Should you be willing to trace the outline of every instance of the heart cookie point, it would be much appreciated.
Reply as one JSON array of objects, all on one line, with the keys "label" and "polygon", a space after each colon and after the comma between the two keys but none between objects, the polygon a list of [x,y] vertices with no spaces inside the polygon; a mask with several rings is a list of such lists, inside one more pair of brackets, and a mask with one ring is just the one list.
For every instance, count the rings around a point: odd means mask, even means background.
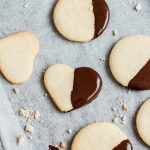
[{"label": "heart cookie point", "polygon": [[39,50],[39,41],[35,34],[34,34],[30,32],[20,32],[13,34],[6,37],[2,39],[0,39],[0,70],[6,79],[12,83],[17,83],[17,84],[25,82],[30,76],[32,72],[33,68],[33,62]]},{"label": "heart cookie point", "polygon": [[56,64],[51,66],[50,66],[45,73],[44,77],[44,81],[46,88],[48,91],[54,102],[57,106],[62,112],[68,112],[75,109],[79,108],[93,101],[98,95],[100,91],[102,83],[101,79],[98,73],[92,69],[90,68],[85,67],[74,69],[68,66],[61,64]]}]

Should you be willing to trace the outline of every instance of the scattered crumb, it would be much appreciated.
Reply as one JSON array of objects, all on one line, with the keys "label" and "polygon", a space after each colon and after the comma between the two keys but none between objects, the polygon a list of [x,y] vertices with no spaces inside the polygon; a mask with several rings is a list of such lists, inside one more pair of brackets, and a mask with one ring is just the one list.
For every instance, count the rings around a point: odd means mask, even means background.
[{"label": "scattered crumb", "polygon": [[122,108],[123,111],[128,111],[128,106],[127,105],[123,105]]},{"label": "scattered crumb", "polygon": [[72,134],[72,130],[70,129],[69,129],[66,131],[70,134]]},{"label": "scattered crumb", "polygon": [[32,134],[33,134],[33,129],[34,129],[32,125],[26,125],[25,128],[26,131]]},{"label": "scattered crumb", "polygon": [[34,114],[34,118],[37,119],[41,116],[41,114],[37,109]]},{"label": "scattered crumb", "polygon": [[24,140],[24,138],[23,134],[20,133],[17,137],[17,141],[18,145],[23,144]]},{"label": "scattered crumb", "polygon": [[118,123],[119,122],[119,118],[117,117],[116,117],[112,120],[114,123]]},{"label": "scattered crumb", "polygon": [[138,12],[139,11],[142,9],[142,5],[140,4],[136,4],[134,9]]},{"label": "scattered crumb", "polygon": [[66,149],[67,147],[67,143],[65,141],[61,141],[63,142],[60,142],[60,147]]},{"label": "scattered crumb", "polygon": [[116,108],[112,108],[112,111],[115,112],[118,110]]},{"label": "scattered crumb", "polygon": [[112,32],[114,37],[115,36],[118,35],[118,30],[114,29]]},{"label": "scattered crumb", "polygon": [[43,95],[46,97],[49,95],[46,93]]},{"label": "scattered crumb", "polygon": [[13,90],[15,94],[19,94],[20,92],[20,90],[16,88],[13,89]]},{"label": "scattered crumb", "polygon": [[102,57],[101,56],[100,61],[105,61],[105,59],[106,58]]},{"label": "scattered crumb", "polygon": [[28,136],[28,139],[31,140],[32,138],[32,136]]}]

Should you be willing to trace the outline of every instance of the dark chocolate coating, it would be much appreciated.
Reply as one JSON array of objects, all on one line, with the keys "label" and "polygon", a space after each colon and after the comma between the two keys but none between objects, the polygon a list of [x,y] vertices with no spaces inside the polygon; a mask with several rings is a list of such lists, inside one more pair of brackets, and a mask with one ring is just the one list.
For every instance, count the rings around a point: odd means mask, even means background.
[{"label": "dark chocolate coating", "polygon": [[59,149],[55,147],[50,145],[49,148],[49,150],[59,150]]},{"label": "dark chocolate coating", "polygon": [[141,90],[146,90],[150,89],[150,59],[146,64],[139,72],[129,83],[128,87],[132,89]]},{"label": "dark chocolate coating", "polygon": [[92,0],[93,2],[93,9],[95,20],[95,31],[93,39],[96,38],[103,33],[107,26],[109,21],[110,13],[109,8],[105,0]]},{"label": "dark chocolate coating", "polygon": [[71,94],[71,98],[72,104],[74,108],[75,109],[79,108],[87,104],[88,104],[94,100],[98,95],[101,89],[102,85],[102,81],[100,75],[94,70],[90,68],[86,67],[82,67],[80,68],[76,68],[74,74],[74,78],[73,89]]},{"label": "dark chocolate coating", "polygon": [[129,140],[126,140],[122,141],[119,145],[112,149],[115,150],[133,150],[132,144],[131,144]]}]

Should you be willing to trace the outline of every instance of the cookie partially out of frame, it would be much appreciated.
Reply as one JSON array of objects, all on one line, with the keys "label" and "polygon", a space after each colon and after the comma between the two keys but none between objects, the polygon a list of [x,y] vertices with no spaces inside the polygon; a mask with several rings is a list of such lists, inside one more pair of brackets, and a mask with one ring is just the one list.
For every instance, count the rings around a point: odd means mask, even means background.
[{"label": "cookie partially out of frame", "polygon": [[14,34],[13,34],[1,39],[0,40],[0,72],[4,75],[6,79],[12,83],[22,83],[26,81],[30,76],[32,72],[33,68],[33,63],[36,56],[39,50],[39,41],[36,35],[30,32],[19,32]]},{"label": "cookie partially out of frame", "polygon": [[133,150],[132,146],[129,140],[125,134],[115,125],[111,123],[105,122],[100,122],[98,123],[92,124],[80,130],[75,137],[72,144],[71,150]]},{"label": "cookie partially out of frame", "polygon": [[45,86],[57,107],[63,112],[67,112],[81,107],[93,101],[98,95],[101,89],[102,83],[100,75],[94,70],[92,68],[84,67],[77,68],[75,69],[69,66],[62,64],[57,64],[50,66],[46,71],[44,76],[44,80]]},{"label": "cookie partially out of frame", "polygon": [[143,141],[149,146],[150,146],[150,99],[148,99],[141,107],[138,112],[137,115],[136,120],[136,124],[138,132]]},{"label": "cookie partially out of frame", "polygon": [[102,34],[107,26],[109,19],[109,9],[105,0],[58,0],[54,10],[53,19],[54,17],[54,23],[57,29],[61,35],[69,40],[73,41],[82,42],[86,42],[98,37],[98,36]]},{"label": "cookie partially out of frame", "polygon": [[118,42],[117,43],[112,50],[109,61],[111,71],[115,79],[122,85],[129,88],[139,90],[146,90],[150,89],[150,37],[148,37],[141,35],[132,35],[127,37],[126,37],[121,40]]}]

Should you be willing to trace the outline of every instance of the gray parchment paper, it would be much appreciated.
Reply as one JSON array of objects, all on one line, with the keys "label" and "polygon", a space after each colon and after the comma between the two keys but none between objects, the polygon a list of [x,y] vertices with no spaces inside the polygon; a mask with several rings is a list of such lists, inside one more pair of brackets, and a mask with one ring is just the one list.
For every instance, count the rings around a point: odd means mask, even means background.
[{"label": "gray parchment paper", "polygon": [[[19,85],[12,85],[9,83],[1,76],[0,81],[9,99],[11,98],[10,102],[14,112],[23,107],[27,107],[29,106],[40,111],[43,116],[43,122],[35,122],[36,126],[34,129],[33,139],[28,141],[33,145],[37,144],[38,148],[35,150],[47,150],[48,144],[57,144],[63,140],[67,141],[70,143],[78,130],[91,123],[98,121],[112,121],[114,114],[111,109],[113,107],[119,108],[122,115],[126,116],[128,120],[126,125],[121,125],[119,122],[118,125],[128,136],[132,143],[135,150],[145,150],[149,149],[140,139],[136,133],[135,122],[135,115],[141,103],[138,102],[143,102],[150,97],[150,91],[143,91],[139,92],[133,91],[129,93],[114,80],[110,72],[108,65],[108,59],[111,48],[119,39],[127,35],[134,34],[142,34],[150,36],[150,0],[107,0],[110,8],[111,15],[108,27],[102,36],[93,41],[86,43],[76,43],[65,40],[57,33],[52,20],[52,13],[56,0],[0,0],[0,36],[3,37],[8,34],[18,31],[23,31],[28,30],[36,33],[40,40],[41,46],[39,54],[34,64],[34,68],[32,76],[26,83]],[[93,68],[99,72],[103,80],[103,86],[102,91],[98,98],[92,103],[78,110],[64,114],[58,111],[52,102],[49,97],[43,97],[46,92],[43,83],[43,70],[47,68],[50,64],[54,64],[57,63],[64,63],[73,67],[88,66]],[[121,102],[117,100],[117,97],[121,97],[129,107],[129,111],[125,113],[121,111]],[[142,11],[137,12],[133,9],[135,1],[142,4]],[[119,33],[116,37],[112,36],[112,30],[117,29]],[[19,120],[23,129],[25,124],[20,117],[16,114],[16,116]],[[17,95],[11,90],[14,88],[20,89],[20,93]],[[67,129],[73,129],[73,134],[69,136],[66,132]],[[106,58],[104,62],[99,60],[102,56]]]}]

